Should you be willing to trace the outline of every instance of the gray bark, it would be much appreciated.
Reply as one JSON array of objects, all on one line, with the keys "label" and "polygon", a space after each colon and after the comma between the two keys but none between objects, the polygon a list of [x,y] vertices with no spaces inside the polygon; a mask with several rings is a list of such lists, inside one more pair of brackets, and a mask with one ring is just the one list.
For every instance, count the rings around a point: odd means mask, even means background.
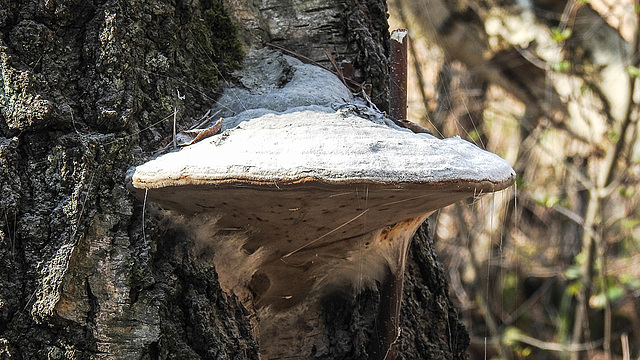
[{"label": "gray bark", "polygon": [[350,64],[355,70],[354,79],[362,83],[370,93],[372,101],[382,110],[386,110],[388,106],[388,65],[389,37],[386,2],[382,0],[332,0],[328,1],[316,0],[290,0],[286,1],[272,0],[247,1],[243,0],[225,0],[235,19],[243,26],[240,32],[245,43],[253,47],[269,42],[296,52],[318,62],[326,67],[332,68],[324,52],[329,51],[335,56],[337,63],[344,67]]},{"label": "gray bark", "polygon": [[[332,50],[338,61],[353,64],[357,81],[369,84],[374,101],[384,108],[387,96],[387,41],[386,8],[383,1],[333,1],[320,6],[305,2],[275,3],[228,0],[229,17],[219,1],[133,1],[36,1],[0,0],[0,287],[0,358],[48,358],[57,359],[98,358],[180,358],[259,359],[259,350],[251,328],[250,316],[237,299],[221,291],[213,265],[195,261],[189,236],[130,196],[123,185],[125,170],[148,159],[170,139],[175,113],[180,128],[196,122],[213,105],[221,84],[232,79],[231,71],[241,64],[241,48],[232,19],[242,26],[239,33],[245,46],[254,47],[268,40],[324,63],[324,49]],[[408,272],[400,357],[463,359],[467,338],[447,297],[446,282],[424,233],[415,244]],[[365,358],[375,351],[375,321],[381,293],[373,288],[362,294],[355,307],[349,299],[327,298],[327,329],[334,332],[329,354],[309,354],[309,358]]]},{"label": "gray bark", "polygon": [[[218,3],[109,1],[4,1],[0,6],[0,61],[1,77],[0,106],[1,219],[0,264],[0,353],[2,358],[111,358],[202,357],[257,358],[257,346],[251,334],[249,324],[236,300],[221,293],[212,267],[196,267],[189,259],[186,239],[162,228],[152,219],[146,219],[146,237],[142,232],[142,204],[134,202],[123,186],[124,171],[159,147],[160,140],[171,132],[173,105],[179,106],[181,120],[197,115],[210,105],[221,74],[242,60],[229,32],[233,26]],[[185,98],[182,105],[176,99],[178,90]]]}]

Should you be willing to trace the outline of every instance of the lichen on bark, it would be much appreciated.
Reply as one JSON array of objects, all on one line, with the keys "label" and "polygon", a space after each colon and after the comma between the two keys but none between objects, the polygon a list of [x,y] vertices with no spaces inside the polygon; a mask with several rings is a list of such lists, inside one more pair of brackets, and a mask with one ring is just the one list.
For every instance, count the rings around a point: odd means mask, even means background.
[{"label": "lichen on bark", "polygon": [[[159,246],[160,228],[146,218],[146,237],[142,233],[142,204],[135,203],[123,186],[124,171],[160,147],[160,141],[171,134],[174,110],[178,109],[178,126],[200,117],[213,104],[219,85],[242,60],[241,48],[222,3],[214,0],[191,1],[58,1],[0,1],[0,186],[2,190],[0,223],[0,357],[37,358],[138,358],[194,352],[204,358],[213,353],[228,357],[257,358],[257,347],[250,332],[239,330],[247,328],[248,321],[239,315],[241,307],[221,292],[213,269],[191,268],[174,248]],[[194,303],[172,295],[188,279],[197,279],[209,291],[198,299],[198,304],[217,311],[199,311],[198,316],[185,318],[182,312],[164,311],[176,305],[185,311]],[[183,328],[217,319],[199,339],[208,345],[198,345]]]}]

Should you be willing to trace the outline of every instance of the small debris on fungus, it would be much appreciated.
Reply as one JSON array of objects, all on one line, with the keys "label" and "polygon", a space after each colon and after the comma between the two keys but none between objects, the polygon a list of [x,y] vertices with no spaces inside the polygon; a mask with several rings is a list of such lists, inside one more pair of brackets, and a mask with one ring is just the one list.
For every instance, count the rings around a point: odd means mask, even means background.
[{"label": "small debris on fungus", "polygon": [[203,129],[199,128],[192,129],[180,131],[177,135],[177,145],[181,147],[191,145],[216,134],[221,130],[224,119],[220,117],[213,125]]}]

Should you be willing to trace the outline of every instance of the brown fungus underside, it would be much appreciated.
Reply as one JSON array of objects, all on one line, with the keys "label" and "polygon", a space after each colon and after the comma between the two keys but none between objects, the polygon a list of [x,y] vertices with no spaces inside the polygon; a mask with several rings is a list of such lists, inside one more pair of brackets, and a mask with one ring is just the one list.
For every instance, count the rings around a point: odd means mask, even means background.
[{"label": "brown fungus underside", "polygon": [[146,200],[184,214],[213,213],[219,216],[215,225],[224,232],[246,232],[250,234],[243,248],[250,254],[261,248],[268,249],[268,256],[264,259],[255,279],[261,279],[262,284],[254,284],[255,304],[259,307],[270,306],[275,310],[286,309],[303,301],[318,282],[327,281],[318,271],[326,267],[326,263],[336,263],[347,260],[355,252],[373,251],[370,247],[383,246],[392,239],[374,240],[371,234],[413,218],[424,218],[433,211],[468,197],[502,189],[512,183],[494,184],[488,181],[474,183],[468,182],[429,184],[380,184],[370,183],[334,184],[317,181],[305,181],[290,183],[275,181],[265,184],[257,184],[247,181],[232,180],[209,184],[174,186],[145,190],[132,188],[133,193],[142,200],[147,190]]}]

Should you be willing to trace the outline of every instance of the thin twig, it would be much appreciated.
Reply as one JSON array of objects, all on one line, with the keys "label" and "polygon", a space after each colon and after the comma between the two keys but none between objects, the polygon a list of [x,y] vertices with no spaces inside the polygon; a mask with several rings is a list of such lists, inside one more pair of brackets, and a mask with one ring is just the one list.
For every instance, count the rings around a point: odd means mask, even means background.
[{"label": "thin twig", "polygon": [[347,84],[343,73],[341,69],[339,68],[334,56],[333,56],[331,52],[327,50],[324,51],[324,52],[326,56],[334,68],[337,75],[343,83],[344,85],[348,87],[348,84]]},{"label": "thin twig", "polygon": [[595,349],[603,344],[603,339],[586,343],[570,344],[565,344],[549,342],[537,339],[521,333],[515,333],[511,335],[513,340],[527,344],[543,350],[561,352],[568,352],[575,353],[583,351]]},{"label": "thin twig", "polygon": [[582,227],[583,231],[587,232],[590,236],[599,241],[601,240],[600,236],[596,233],[592,227],[587,227],[587,226],[583,217],[575,212],[560,205],[556,204],[551,207],[551,208],[562,215],[571,220],[578,225]]},{"label": "thin twig", "polygon": [[627,333],[623,333],[621,336],[621,343],[623,355],[623,360],[630,360],[630,353],[628,335]]},{"label": "thin twig", "polygon": [[172,142],[173,146],[172,144],[174,150],[177,149],[177,107],[174,107],[173,122]]},{"label": "thin twig", "polygon": [[188,129],[192,130],[198,128],[200,128],[210,121],[211,119],[216,117],[216,116],[222,112],[222,108],[218,110],[212,114],[209,113],[211,113],[211,109],[210,109],[200,118],[199,122],[193,125]]},{"label": "thin twig", "polygon": [[[429,115],[429,98],[426,92],[426,87],[420,61],[418,59],[418,54],[413,41],[409,41],[408,45],[412,58],[412,64],[414,68],[415,74],[416,79],[418,83],[418,87],[425,110],[425,115],[428,119]],[[405,28],[409,28],[409,26],[404,9],[404,5],[402,0],[397,0],[396,5],[397,11],[401,22]]]},{"label": "thin twig", "polygon": [[281,257],[281,260],[290,256],[308,247],[314,243],[333,233],[338,230],[352,222],[356,220],[365,214],[369,211],[369,209],[365,209],[364,211],[337,227],[330,231],[311,241],[310,241],[302,246],[286,254]]},{"label": "thin twig", "polygon": [[604,330],[603,347],[605,358],[605,360],[611,360],[611,345],[612,317],[611,300],[608,293],[609,287],[608,279],[606,275],[607,273],[606,248],[602,241],[597,242],[602,245],[599,246],[598,256],[601,264],[600,273],[600,278],[604,296]]}]

